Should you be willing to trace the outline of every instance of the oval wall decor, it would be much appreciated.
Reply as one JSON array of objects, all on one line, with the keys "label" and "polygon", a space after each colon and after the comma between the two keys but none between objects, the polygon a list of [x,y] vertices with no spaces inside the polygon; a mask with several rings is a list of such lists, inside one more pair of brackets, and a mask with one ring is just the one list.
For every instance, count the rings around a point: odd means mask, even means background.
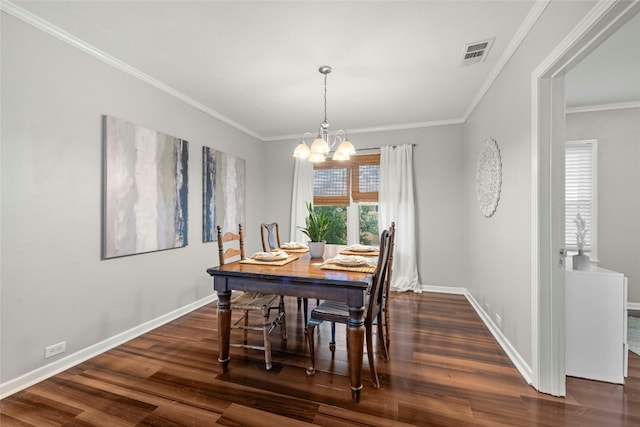
[{"label": "oval wall decor", "polygon": [[483,215],[488,218],[492,216],[496,211],[500,195],[502,179],[502,168],[500,152],[497,142],[493,139],[486,139],[478,156],[476,180],[476,191],[480,209]]}]

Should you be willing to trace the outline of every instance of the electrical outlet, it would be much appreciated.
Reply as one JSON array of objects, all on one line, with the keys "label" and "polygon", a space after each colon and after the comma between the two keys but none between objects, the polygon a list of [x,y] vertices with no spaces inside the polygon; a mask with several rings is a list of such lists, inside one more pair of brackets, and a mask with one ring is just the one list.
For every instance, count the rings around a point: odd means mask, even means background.
[{"label": "electrical outlet", "polygon": [[500,330],[501,328],[502,330],[502,317],[498,314],[496,312],[495,316],[496,324]]},{"label": "electrical outlet", "polygon": [[46,358],[44,359],[49,358],[61,353],[65,352],[66,348],[66,341],[64,341],[59,343],[46,347],[44,357]]}]

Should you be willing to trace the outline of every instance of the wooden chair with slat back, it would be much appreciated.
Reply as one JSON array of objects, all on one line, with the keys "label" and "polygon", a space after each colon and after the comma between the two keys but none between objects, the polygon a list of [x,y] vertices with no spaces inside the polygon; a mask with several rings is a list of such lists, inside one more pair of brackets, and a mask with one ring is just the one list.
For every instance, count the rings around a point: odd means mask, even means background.
[{"label": "wooden chair with slat back", "polygon": [[[387,360],[389,359],[390,333],[390,327],[388,303],[392,272],[393,256],[395,245],[395,222],[392,222],[389,231],[390,236],[389,243],[389,260],[387,267],[386,277],[383,286],[381,312],[378,316],[377,322],[379,322],[379,333],[382,337],[381,341],[382,345],[384,358]],[[335,322],[332,322],[331,327],[331,336],[330,347],[333,352],[335,349]],[[383,324],[384,329],[380,328]]]},{"label": "wooden chair with slat back", "polygon": [[280,248],[281,244],[279,234],[279,228],[277,222],[270,223],[262,223],[260,229],[261,227],[261,235],[263,251],[272,251]]},{"label": "wooden chair with slat back", "polygon": [[[217,236],[218,242],[219,262],[221,266],[227,263],[229,259],[239,256],[239,260],[245,259],[244,246],[244,236],[241,223],[239,225],[237,234],[230,231],[226,232],[223,236],[221,227],[217,225]],[[225,243],[228,243],[237,241],[237,247],[231,246],[227,246],[225,250]]]},{"label": "wooden chair with slat back", "polygon": [[[379,381],[374,362],[374,354],[372,329],[375,320],[381,313],[383,287],[388,269],[390,240],[394,229],[382,231],[380,242],[380,253],[377,266],[373,276],[373,281],[367,296],[367,301],[365,305],[365,333],[368,359],[373,383],[375,388],[379,388]],[[349,322],[349,306],[343,302],[331,301],[323,301],[320,305],[312,310],[307,329],[307,337],[311,358],[311,367],[307,369],[307,374],[312,376],[315,372],[314,329],[324,321],[346,324]],[[382,323],[377,321],[378,339],[382,341]],[[333,353],[335,349],[335,342],[331,347]]]},{"label": "wooden chair with slat back", "polygon": [[[279,227],[277,222],[273,222],[271,223],[262,223],[260,227],[261,238],[263,251],[272,251],[281,248],[281,242],[279,234]],[[301,307],[301,303],[303,303],[303,314],[305,330],[306,331],[308,312],[308,300],[305,298],[297,297],[297,308],[299,311]],[[319,302],[317,299],[317,305]]]},{"label": "wooden chair with slat back", "polygon": [[384,337],[382,341],[383,345],[383,350],[385,359],[389,359],[390,334],[389,305],[389,296],[391,284],[393,262],[395,246],[395,222],[392,222],[389,231],[391,236],[389,242],[389,261],[387,265],[387,271],[385,281],[383,286],[382,315],[379,316],[378,322],[384,322]]},{"label": "wooden chair with slat back", "polygon": [[[242,329],[244,337],[243,343],[230,343],[230,346],[260,350],[264,351],[265,365],[267,370],[272,369],[270,334],[276,326],[280,325],[282,339],[287,340],[286,327],[285,307],[282,297],[278,295],[244,292],[231,300],[231,310],[242,311],[242,315],[230,328],[235,329]],[[238,257],[237,261],[245,259],[244,246],[244,236],[241,223],[237,234],[229,231],[223,235],[221,227],[217,226],[218,249],[220,265],[226,264],[233,258]],[[263,345],[248,345],[248,331],[262,332],[263,338]],[[250,312],[261,312],[263,321],[259,324],[249,324],[249,316]],[[271,310],[277,310],[277,314],[272,321]]]}]

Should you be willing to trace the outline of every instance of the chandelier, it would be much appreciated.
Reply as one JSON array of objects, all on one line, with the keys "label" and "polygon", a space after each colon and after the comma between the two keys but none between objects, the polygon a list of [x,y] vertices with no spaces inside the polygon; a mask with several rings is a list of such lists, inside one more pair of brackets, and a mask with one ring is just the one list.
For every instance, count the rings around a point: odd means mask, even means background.
[{"label": "chandelier", "polygon": [[321,66],[318,71],[324,75],[324,120],[320,125],[318,134],[309,147],[305,142],[305,137],[309,136],[313,137],[312,132],[306,132],[302,134],[300,142],[293,154],[294,158],[307,159],[311,162],[324,162],[327,156],[337,144],[337,148],[333,154],[332,159],[340,161],[349,160],[351,155],[355,155],[356,151],[354,147],[348,139],[347,131],[341,129],[336,132],[332,138],[329,134],[329,124],[327,121],[327,76],[332,70],[330,66]]}]

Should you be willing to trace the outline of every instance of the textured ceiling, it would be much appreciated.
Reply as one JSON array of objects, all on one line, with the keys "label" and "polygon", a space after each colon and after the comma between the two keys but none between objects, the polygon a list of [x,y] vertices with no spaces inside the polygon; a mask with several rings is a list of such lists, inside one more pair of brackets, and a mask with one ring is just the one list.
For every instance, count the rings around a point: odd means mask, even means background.
[{"label": "textured ceiling", "polygon": [[[436,123],[458,122],[464,119],[501,63],[501,59],[534,6],[534,1],[477,1],[470,1],[169,1],[12,1],[13,5],[68,33],[71,37],[132,67],[191,99],[260,139],[271,140],[315,130],[323,118],[323,77],[317,70],[320,65],[332,65],[333,71],[328,77],[328,117],[333,129],[359,130],[400,128]],[[487,39],[495,39],[486,61],[469,66],[460,65],[465,45]],[[568,84],[568,92],[577,104],[617,102],[579,88],[580,100]]]}]

